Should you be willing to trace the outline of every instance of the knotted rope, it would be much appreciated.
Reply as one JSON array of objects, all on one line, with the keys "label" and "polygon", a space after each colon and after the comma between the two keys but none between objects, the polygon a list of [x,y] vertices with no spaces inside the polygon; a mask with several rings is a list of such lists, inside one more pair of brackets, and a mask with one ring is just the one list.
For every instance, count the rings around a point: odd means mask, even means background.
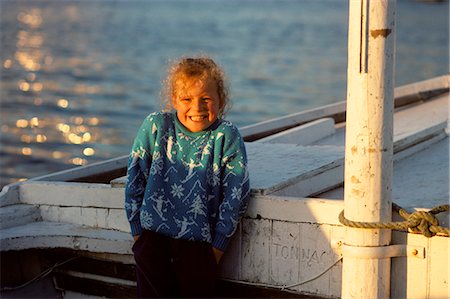
[{"label": "knotted rope", "polygon": [[410,214],[398,205],[394,203],[392,205],[393,209],[399,213],[399,215],[405,219],[405,221],[397,222],[361,222],[348,220],[344,215],[344,211],[343,209],[339,215],[339,219],[340,223],[346,226],[357,228],[380,229],[405,230],[409,230],[414,233],[420,233],[429,238],[437,234],[449,237],[450,233],[450,229],[439,226],[439,220],[433,215],[443,212],[449,211],[449,205],[442,205],[435,207],[429,211],[417,211]]}]

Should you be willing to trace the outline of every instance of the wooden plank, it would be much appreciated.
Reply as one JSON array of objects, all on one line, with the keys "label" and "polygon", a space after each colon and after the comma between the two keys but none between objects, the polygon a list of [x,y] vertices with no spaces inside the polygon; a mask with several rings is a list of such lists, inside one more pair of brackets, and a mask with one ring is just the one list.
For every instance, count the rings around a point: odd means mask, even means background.
[{"label": "wooden plank", "polygon": [[0,217],[1,221],[0,224],[0,228],[3,229],[10,227],[22,225],[29,222],[33,222],[41,220],[41,215],[39,209],[39,207],[35,205],[16,204],[11,206],[2,207],[0,210]]},{"label": "wooden plank", "polygon": [[317,194],[323,193],[327,190],[333,189],[337,186],[341,186],[343,182],[344,178],[344,169],[343,160],[341,161],[336,161],[336,167],[332,168],[328,168],[321,172],[319,172],[314,175],[295,182],[281,189],[271,193],[271,195],[278,196],[307,197],[313,197]]},{"label": "wooden plank", "polygon": [[[251,143],[246,144],[249,161],[250,184],[253,192],[261,194],[269,194],[298,182],[308,179],[318,174],[334,168],[343,163],[343,148],[339,147],[321,146],[301,146],[281,144]],[[319,191],[315,188],[311,187],[311,193]]]},{"label": "wooden plank", "polygon": [[427,284],[429,293],[428,298],[450,298],[449,278],[450,264],[449,254],[450,242],[450,238],[446,237],[432,237],[429,241],[429,251],[428,255],[429,261],[427,272],[429,273],[428,278],[429,280]]},{"label": "wooden plank", "polygon": [[26,225],[3,229],[0,235],[0,246],[2,251],[17,250],[22,250],[36,248],[67,248],[86,251],[105,253],[128,254],[132,254],[131,249],[133,239],[129,233],[88,227],[74,224],[41,221],[27,224]]},{"label": "wooden plank", "polygon": [[442,122],[436,123],[430,123],[426,126],[421,127],[418,131],[409,131],[395,137],[394,148],[394,153],[396,154],[406,150],[414,147],[414,146],[433,138],[438,135],[442,136],[446,136],[445,130],[447,126],[447,120],[443,120]]},{"label": "wooden plank", "polygon": [[391,259],[392,266],[391,273],[391,298],[407,298],[416,299],[429,298],[427,294],[427,287],[428,273],[427,268],[429,256],[428,255],[429,250],[428,241],[430,239],[418,234],[410,234],[403,232],[393,231],[392,236],[392,244],[405,244],[425,247],[426,252],[425,259],[410,257],[397,257]]},{"label": "wooden plank", "polygon": [[449,95],[448,93],[432,100],[422,103],[410,106],[406,109],[400,110],[394,114],[394,140],[401,140],[405,136],[409,135],[414,132],[418,132],[426,128],[432,127],[439,124],[447,121],[449,113],[448,104]]},{"label": "wooden plank", "polygon": [[[330,271],[330,287],[329,291],[328,296],[337,298],[341,298],[342,280],[342,266],[343,262],[342,260],[334,266]],[[330,259],[334,261],[338,260],[340,256],[340,251],[335,247],[338,246],[337,242],[344,240],[346,229],[346,227],[342,226],[336,226],[334,225],[330,227],[330,245],[331,249],[330,254]]]},{"label": "wooden plank", "polygon": [[335,130],[335,124],[333,118],[322,118],[282,132],[257,140],[256,142],[275,143],[290,144],[305,145],[309,145],[323,138],[334,134]]},{"label": "wooden plank", "polygon": [[19,183],[14,183],[4,186],[2,190],[0,192],[0,207],[5,207],[9,205],[19,204],[20,203],[19,198],[19,187],[22,182],[17,182]]},{"label": "wooden plank", "polygon": [[257,123],[240,128],[240,131],[245,141],[253,141],[294,127],[308,122],[327,117],[332,117],[337,122],[342,122],[345,118],[346,101],[341,101],[333,104],[322,106],[318,108],[311,109],[281,117]]},{"label": "wooden plank", "polygon": [[299,282],[300,278],[300,257],[301,253],[300,238],[300,223],[277,221],[273,221],[270,252],[270,271],[269,275],[270,279],[268,283],[272,285],[290,285]]},{"label": "wooden plank", "polygon": [[304,222],[324,224],[340,225],[338,218],[339,213],[343,210],[344,205],[342,200],[333,200],[310,198],[301,198],[272,196],[256,196],[250,200],[247,212],[248,216],[255,219],[260,218],[294,222]]},{"label": "wooden plank", "polygon": [[85,177],[96,175],[100,173],[105,173],[121,169],[126,167],[129,155],[126,155],[118,157],[99,162],[93,163],[87,165],[75,167],[70,169],[57,172],[46,175],[41,176],[30,179],[29,181],[67,181],[76,180]]},{"label": "wooden plank", "polygon": [[[334,175],[328,176],[323,176],[316,180],[316,184],[311,184],[311,178],[343,166],[343,162],[344,148],[331,146],[304,146],[289,144],[247,143],[246,145],[249,162],[249,169],[251,189],[253,193],[262,194],[269,194],[296,184],[303,181],[309,181],[302,186],[308,186],[307,190],[295,195],[299,197],[316,193],[327,187],[336,185],[342,183],[342,178]],[[126,177],[122,177],[112,181],[112,186],[116,188],[123,188],[126,183]]]},{"label": "wooden plank", "polygon": [[[330,227],[326,225],[312,224],[302,224],[299,243],[301,244],[301,250],[299,264],[300,273],[299,277],[301,282],[308,280],[322,272],[334,262],[329,239],[330,235]],[[328,294],[330,291],[330,272],[326,272],[325,274],[312,281],[299,286],[299,291],[303,291],[314,294]]]},{"label": "wooden plank", "polygon": [[71,183],[64,182],[30,181],[20,185],[20,199],[21,203],[50,205],[74,207],[88,207],[111,208],[123,208],[124,204],[124,196],[123,189],[113,188],[106,184]]},{"label": "wooden plank", "polygon": [[69,223],[88,226],[96,228],[111,229],[130,233],[130,228],[124,209],[109,209],[101,208],[79,207],[69,207],[49,205],[41,205],[40,209],[43,221],[47,221]]},{"label": "wooden plank", "polygon": [[449,87],[450,75],[448,74],[414,83],[403,85],[395,88],[394,95],[395,97],[396,107],[406,105],[416,101],[420,101],[428,99],[442,93],[448,93]]},{"label": "wooden plank", "polygon": [[126,232],[131,232],[130,229],[130,225],[126,216],[125,210],[123,209],[109,209],[109,212],[107,220],[107,228],[109,229],[113,229]]},{"label": "wooden plank", "polygon": [[260,220],[244,218],[242,221],[242,249],[241,253],[242,267],[241,279],[245,281],[256,283],[267,283],[269,280],[270,254],[270,247],[272,228],[271,230],[272,220],[260,219]]},{"label": "wooden plank", "polygon": [[436,143],[432,146],[413,155],[399,161],[394,165],[393,190],[393,201],[406,209],[415,208],[432,208],[435,206],[448,203],[450,179],[449,170],[449,150],[448,137]]}]

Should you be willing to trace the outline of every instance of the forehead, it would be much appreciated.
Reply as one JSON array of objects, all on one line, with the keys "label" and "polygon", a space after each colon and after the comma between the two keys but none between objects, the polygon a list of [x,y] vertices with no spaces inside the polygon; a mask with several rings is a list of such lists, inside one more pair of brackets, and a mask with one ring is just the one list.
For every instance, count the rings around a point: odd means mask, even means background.
[{"label": "forehead", "polygon": [[211,92],[217,92],[217,85],[216,81],[210,78],[184,78],[186,79],[181,79],[176,81],[175,84],[174,92],[178,95],[183,94],[189,94],[189,93],[194,91]]}]

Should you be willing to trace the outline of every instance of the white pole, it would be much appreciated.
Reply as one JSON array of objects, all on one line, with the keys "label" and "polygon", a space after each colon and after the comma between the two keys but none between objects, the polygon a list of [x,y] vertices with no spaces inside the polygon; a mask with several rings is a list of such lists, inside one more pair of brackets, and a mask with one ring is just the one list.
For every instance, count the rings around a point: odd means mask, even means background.
[{"label": "white pole", "polygon": [[[393,161],[393,122],[395,27],[396,0],[349,0],[348,73],[346,131],[344,205],[345,217],[350,220],[368,222],[391,221],[391,202]],[[372,259],[363,259],[344,255],[342,279],[342,298],[390,298],[390,258]],[[391,230],[347,228],[344,243],[349,246],[384,246],[390,244]]]}]

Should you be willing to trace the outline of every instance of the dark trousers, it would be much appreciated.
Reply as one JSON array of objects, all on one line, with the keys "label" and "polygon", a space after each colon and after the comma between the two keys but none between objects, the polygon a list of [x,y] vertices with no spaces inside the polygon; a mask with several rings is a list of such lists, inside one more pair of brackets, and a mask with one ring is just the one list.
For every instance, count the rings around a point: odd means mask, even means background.
[{"label": "dark trousers", "polygon": [[217,277],[217,265],[211,245],[210,243],[190,241],[176,239],[146,230],[144,230],[142,234],[135,243],[132,248],[136,263],[137,285],[137,294],[138,298],[150,298],[203,297],[208,298],[214,296],[214,288]]}]

